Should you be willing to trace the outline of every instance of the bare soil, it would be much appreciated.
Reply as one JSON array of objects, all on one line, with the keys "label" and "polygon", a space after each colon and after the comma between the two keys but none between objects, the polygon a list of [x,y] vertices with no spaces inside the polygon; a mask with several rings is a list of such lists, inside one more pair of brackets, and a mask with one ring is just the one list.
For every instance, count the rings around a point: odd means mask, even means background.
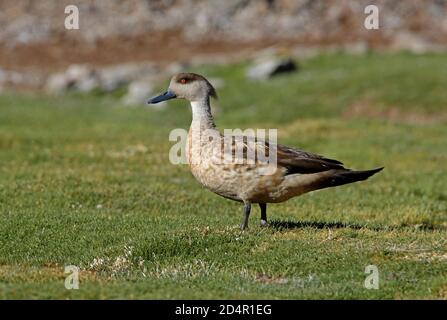
[{"label": "bare soil", "polygon": [[[7,69],[21,71],[30,70],[47,73],[63,69],[73,63],[87,63],[99,66],[110,65],[131,62],[151,61],[162,65],[166,63],[177,61],[181,62],[190,61],[192,57],[198,56],[202,57],[223,56],[228,58],[248,56],[258,50],[275,45],[286,49],[301,45],[324,46],[349,42],[349,39],[330,39],[323,42],[311,39],[293,40],[282,40],[264,39],[251,42],[230,42],[217,39],[205,39],[193,42],[185,39],[175,31],[161,32],[130,37],[113,37],[101,39],[91,44],[68,38],[61,35],[43,43],[27,44],[10,47],[0,43],[0,67]],[[378,36],[368,39],[368,44],[372,47],[380,46],[387,41]]]}]

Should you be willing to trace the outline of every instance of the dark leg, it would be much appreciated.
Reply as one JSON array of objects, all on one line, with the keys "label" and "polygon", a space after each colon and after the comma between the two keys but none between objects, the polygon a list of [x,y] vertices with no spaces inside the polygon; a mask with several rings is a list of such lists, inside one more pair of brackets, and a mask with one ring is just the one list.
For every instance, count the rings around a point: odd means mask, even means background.
[{"label": "dark leg", "polygon": [[267,207],[266,203],[259,203],[259,204],[261,211],[261,219],[260,223],[261,227],[264,227],[268,225],[267,222],[267,215],[266,211]]},{"label": "dark leg", "polygon": [[241,230],[243,230],[247,228],[248,226],[249,217],[251,209],[251,204],[249,203],[244,203],[243,218],[243,220],[241,226]]}]

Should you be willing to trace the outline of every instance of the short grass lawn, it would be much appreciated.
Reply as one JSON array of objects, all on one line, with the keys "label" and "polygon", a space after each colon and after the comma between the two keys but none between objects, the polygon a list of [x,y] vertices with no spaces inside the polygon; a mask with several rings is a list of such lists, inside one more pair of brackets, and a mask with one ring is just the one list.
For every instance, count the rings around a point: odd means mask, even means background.
[{"label": "short grass lawn", "polygon": [[[242,216],[242,205],[212,194],[196,182],[185,165],[173,165],[168,160],[170,129],[189,127],[191,115],[186,101],[172,101],[162,111],[143,107],[122,107],[119,97],[122,92],[83,95],[72,93],[53,97],[35,93],[0,94],[0,298],[87,299],[125,298],[188,299],[372,299],[447,298],[447,55],[434,54],[420,55],[403,54],[389,55],[372,53],[364,56],[337,54],[324,55],[301,61],[299,72],[263,82],[254,82],[244,79],[245,63],[227,66],[201,67],[190,71],[224,79],[225,85],[218,90],[220,100],[214,102],[217,126],[221,128],[277,128],[280,142],[343,161],[348,168],[364,169],[385,166],[384,171],[364,182],[323,190],[267,207],[272,226],[259,228],[259,208],[253,207],[249,231],[241,232],[238,227]],[[74,265],[80,268],[79,290],[66,290],[64,266]],[[365,267],[375,265],[379,273],[379,289],[365,289]]]}]

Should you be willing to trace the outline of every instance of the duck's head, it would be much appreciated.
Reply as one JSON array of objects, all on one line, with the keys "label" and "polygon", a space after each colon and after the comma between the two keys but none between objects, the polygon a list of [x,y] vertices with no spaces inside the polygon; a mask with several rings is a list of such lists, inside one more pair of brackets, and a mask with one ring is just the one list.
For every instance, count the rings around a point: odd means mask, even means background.
[{"label": "duck's head", "polygon": [[172,77],[167,91],[162,94],[152,98],[148,100],[147,104],[154,104],[175,98],[185,99],[191,102],[198,101],[204,101],[212,97],[217,98],[216,92],[214,88],[207,79],[200,75],[193,73],[180,73]]}]

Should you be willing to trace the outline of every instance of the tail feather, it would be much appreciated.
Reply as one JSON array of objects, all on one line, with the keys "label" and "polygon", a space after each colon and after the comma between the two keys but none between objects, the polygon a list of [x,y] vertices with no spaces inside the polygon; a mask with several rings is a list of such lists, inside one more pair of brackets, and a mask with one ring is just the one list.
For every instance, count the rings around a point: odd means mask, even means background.
[{"label": "tail feather", "polygon": [[368,179],[371,176],[381,171],[385,167],[377,168],[376,169],[360,171],[353,171],[348,169],[344,170],[337,170],[334,174],[320,182],[319,188],[326,188],[331,187],[338,186]]}]

